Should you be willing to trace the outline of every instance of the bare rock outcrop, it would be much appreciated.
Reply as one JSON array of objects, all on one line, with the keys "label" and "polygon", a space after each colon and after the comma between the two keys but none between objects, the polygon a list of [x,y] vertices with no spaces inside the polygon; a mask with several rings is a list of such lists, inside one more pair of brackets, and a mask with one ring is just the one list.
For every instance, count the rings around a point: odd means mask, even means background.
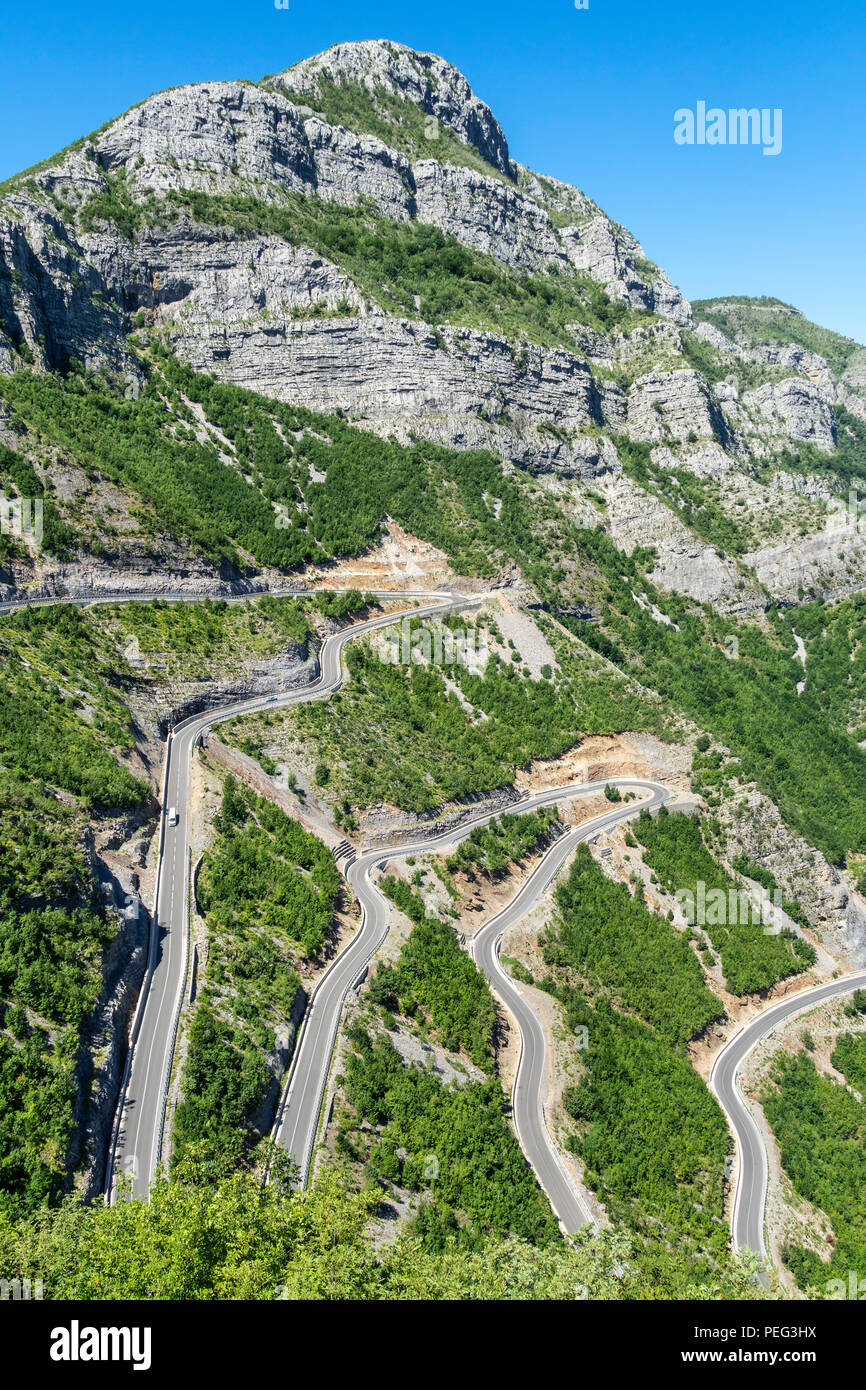
[{"label": "bare rock outcrop", "polygon": [[[690,471],[711,485],[741,481],[753,504],[747,465],[803,441],[832,456],[838,436],[837,405],[866,420],[866,352],[850,354],[841,380],[818,352],[793,342],[765,341],[742,303],[703,306],[725,312],[725,331],[693,317],[692,308],[626,229],[614,222],[581,190],[513,163],[501,125],[457,70],[440,58],[381,40],[337,46],[261,82],[204,82],[157,93],[38,169],[5,184],[0,212],[0,372],[28,365],[66,371],[75,360],[138,394],[144,381],[130,329],[154,330],[197,370],[276,399],[344,415],[362,428],[406,442],[422,437],[453,448],[489,448],[507,462],[569,490],[576,517],[590,505],[581,486],[615,482],[622,471],[610,436],[625,433],[663,449],[662,466]],[[572,351],[520,340],[547,335],[466,303],[467,327],[427,322],[420,292],[398,312],[325,234],[305,236],[284,220],[294,209],[332,229],[335,207],[360,208],[400,229],[420,222],[489,258],[520,292],[528,274],[566,281],[590,320],[561,326]],[[864,572],[856,541],[834,556],[832,540],[814,530],[816,516],[798,517],[789,556],[758,532],[741,542],[758,583],[684,526],[661,497],[651,501],[657,582],[703,598],[761,607],[763,587],[776,597],[850,592]],[[731,380],[711,383],[695,363],[691,331],[731,369]],[[621,514],[615,488],[603,523],[630,543],[637,492],[633,487]],[[173,551],[171,587],[205,576],[192,557]],[[122,580],[151,588],[147,557],[135,550]],[[773,302],[769,312],[794,334],[802,317]],[[100,588],[112,567],[95,562],[88,567]],[[67,465],[53,458],[49,465],[63,489]],[[63,565],[37,582],[66,584]],[[761,380],[773,379],[744,392],[735,379]],[[206,583],[237,579],[211,570]],[[738,523],[734,501],[717,502]],[[18,581],[11,570],[0,581],[10,591]]]},{"label": "bare rock outcrop", "polygon": [[655,266],[646,261],[640,244],[624,229],[612,222],[598,210],[595,215],[577,225],[563,227],[562,237],[572,264],[599,282],[614,296],[625,299],[632,308],[652,311],[688,327],[693,323],[691,307],[682,295]]},{"label": "bare rock outcrop", "polygon": [[802,838],[786,826],[777,807],[758,790],[749,790],[736,799],[723,801],[717,813],[726,833],[728,858],[734,859],[740,854],[771,872],[787,897],[798,902],[826,945],[834,954],[846,956],[855,968],[866,966],[866,906],[860,896],[849,889],[840,872]]},{"label": "bare rock outcrop", "polygon": [[622,393],[613,382],[598,382],[584,359],[565,351],[526,345],[519,348],[493,334],[458,328],[433,329],[423,323],[379,317],[272,322],[262,326],[208,319],[204,326],[191,325],[181,316],[172,323],[171,335],[177,352],[197,369],[286,401],[302,401],[311,408],[327,413],[341,412],[375,432],[416,434],[453,447],[493,447],[506,458],[536,471],[559,469],[574,476],[596,476],[602,455],[605,468],[613,465],[612,453],[548,430],[577,431],[590,424],[622,426],[626,412]]},{"label": "bare rock outcrop", "polygon": [[378,89],[383,89],[394,98],[412,103],[440,121],[480,154],[483,159],[504,174],[512,176],[513,170],[504,133],[489,107],[475,96],[463,74],[440,57],[383,40],[336,44],[317,56],[303,60],[270,79],[271,85],[303,101],[313,101],[323,80],[339,85],[352,83],[363,86],[374,99]]},{"label": "bare rock outcrop", "polygon": [[723,413],[700,374],[691,368],[668,372],[650,372],[638,378],[631,387],[628,397],[628,432],[634,438],[651,442],[662,441],[669,437],[679,441],[717,438],[723,442],[729,438],[729,430]]},{"label": "bare rock outcrop", "polygon": [[767,421],[774,435],[809,442],[826,451],[834,451],[836,444],[836,431],[832,405],[825,392],[818,384],[799,378],[791,378],[773,383],[768,383],[744,394],[741,399],[744,410],[754,412]]}]

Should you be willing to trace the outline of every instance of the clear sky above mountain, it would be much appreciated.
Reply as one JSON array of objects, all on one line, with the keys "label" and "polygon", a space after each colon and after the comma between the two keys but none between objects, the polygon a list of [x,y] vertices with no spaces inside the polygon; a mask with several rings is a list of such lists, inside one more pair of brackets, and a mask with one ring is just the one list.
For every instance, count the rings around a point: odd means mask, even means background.
[{"label": "clear sky above mountain", "polygon": [[[87,5],[6,7],[0,67],[0,179],[38,161],[159,88],[212,78],[259,77],[344,40],[385,37],[440,54],[461,69],[503,124],[514,158],[578,185],[642,240],[645,249],[691,299],[728,293],[777,295],[826,326],[866,341],[866,260],[862,251],[866,201],[863,148],[866,131],[866,9],[860,0],[818,4],[797,0],[732,0],[726,5],[640,4],[633,0],[592,0],[580,11],[571,0],[538,0],[534,3],[368,0],[363,6],[340,0],[293,0],[282,10],[271,0],[114,3],[92,0]],[[684,146],[674,143],[674,112],[702,101],[709,106],[783,109],[782,153],[767,157],[759,146]]]}]

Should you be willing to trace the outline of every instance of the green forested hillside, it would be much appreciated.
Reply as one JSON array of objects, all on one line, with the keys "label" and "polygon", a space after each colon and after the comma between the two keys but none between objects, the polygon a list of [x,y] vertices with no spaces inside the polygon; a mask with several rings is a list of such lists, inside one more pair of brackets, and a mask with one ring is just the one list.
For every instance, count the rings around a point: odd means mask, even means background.
[{"label": "green forested hillside", "polygon": [[556,890],[558,917],[542,939],[546,965],[568,969],[587,982],[591,992],[600,986],[620,1006],[641,1015],[665,1041],[678,1045],[701,1033],[709,1023],[725,1016],[722,1002],[705,986],[700,963],[682,933],[647,907],[639,888],[632,894],[624,883],[608,879],[596,864],[587,845],[579,844],[569,876]]},{"label": "green forested hillside", "polygon": [[585,1180],[617,1218],[642,1235],[650,1251],[667,1240],[679,1246],[687,1265],[694,1258],[696,1268],[707,1268],[707,1262],[724,1261],[729,1235],[722,1204],[724,1164],[730,1145],[725,1117],[683,1049],[673,1047],[638,1018],[621,1014],[601,998],[591,1007],[577,988],[564,984],[551,987],[566,1008],[569,1029],[587,1028],[588,1047],[581,1055],[585,1068],[583,1080],[566,1091],[563,1101],[577,1128],[570,1144],[585,1164]]},{"label": "green forested hillside", "polygon": [[183,1097],[175,1112],[173,1158],[175,1166],[191,1148],[215,1175],[248,1161],[251,1148],[259,1137],[252,1120],[271,1087],[276,1091],[283,1074],[268,1061],[276,1046],[275,1028],[286,1028],[300,984],[297,963],[322,949],[341,884],[333,858],[323,843],[277,807],[228,776],[224,784],[215,844],[203,861],[196,895],[209,932],[207,965],[191,1027],[181,1084]]},{"label": "green forested hillside", "polygon": [[511,863],[519,863],[525,855],[539,848],[551,834],[552,829],[559,829],[559,811],[553,805],[520,815],[507,813],[484,826],[474,828],[446,860],[446,868],[450,873],[465,872],[473,876],[478,872],[495,880]]},{"label": "green forested hillside", "polygon": [[[73,558],[76,547],[75,532],[59,518],[56,504],[41,482],[31,464],[22,455],[0,443],[0,493],[9,498],[23,498],[32,501],[42,499],[42,529],[41,546],[46,552],[60,560],[67,560]],[[23,553],[24,549],[21,541],[2,532],[0,536],[0,559]],[[35,510],[31,515],[31,526],[35,525]]]},{"label": "green forested hillside", "polygon": [[678,1244],[687,1267],[693,1259],[695,1270],[724,1257],[728,1230],[722,1215],[722,1180],[729,1139],[722,1111],[693,1066],[686,1044],[711,1022],[724,1016],[724,1007],[704,983],[699,962],[684,938],[621,884],[607,879],[585,845],[580,845],[569,876],[556,891],[557,914],[541,941],[547,975],[540,983],[564,1005],[569,1032],[584,1036],[572,1058],[580,1064],[579,1079],[565,1090],[563,1101],[575,1127],[570,1143],[585,1165],[585,1181],[604,1201],[610,1213],[636,1230],[652,1249],[669,1240]]},{"label": "green forested hillside", "polygon": [[[501,463],[487,452],[446,450],[425,442],[405,447],[350,426],[338,416],[319,416],[301,407],[290,407],[196,374],[155,345],[148,380],[139,398],[127,400],[92,375],[72,372],[67,378],[25,371],[0,378],[0,396],[27,427],[146,501],[165,529],[191,543],[214,562],[226,562],[242,573],[249,555],[260,564],[291,570],[308,561],[357,554],[379,539],[386,514],[447,553],[459,571],[490,576],[500,555],[511,554],[546,590],[550,584],[549,559],[561,549],[567,528],[557,506],[527,479],[504,476]],[[198,441],[193,413],[182,397],[198,404],[235,451],[235,460],[223,461],[215,444]],[[311,470],[325,477],[311,482]]]},{"label": "green forested hillside", "polygon": [[[854,1094],[847,1087],[819,1073],[812,1058],[803,1050],[793,1055],[783,1051],[776,1057],[762,1096],[765,1114],[779,1145],[782,1164],[796,1191],[829,1217],[834,1235],[833,1246],[825,1247],[829,1262],[791,1237],[783,1256],[801,1288],[813,1290],[816,1297],[827,1297],[827,1280],[842,1279],[847,1287],[850,1270],[860,1271],[866,1252],[866,1109],[861,1092]],[[833,1065],[844,1074],[846,1065],[852,1066],[851,1084],[862,1081],[862,1047],[843,1036],[833,1053]]]},{"label": "green forested hillside", "polygon": [[305,648],[313,634],[305,601],[266,596],[242,604],[230,604],[223,600],[207,598],[197,603],[168,603],[157,598],[152,602],[138,602],[100,606],[97,622],[117,628],[135,639],[140,652],[147,658],[164,657],[167,672],[208,678],[216,666],[229,663],[239,655],[271,656],[291,642]]},{"label": "green forested hillside", "polygon": [[257,1177],[241,1175],[204,1185],[188,1163],[170,1183],[157,1183],[150,1200],[84,1206],[74,1201],[25,1222],[11,1223],[0,1212],[0,1277],[42,1278],[45,1299],[291,1299],[444,1299],[572,1299],[584,1288],[588,1298],[760,1298],[749,1263],[733,1264],[715,1276],[691,1279],[677,1254],[660,1249],[650,1265],[631,1254],[630,1243],[621,1233],[580,1234],[573,1247],[557,1241],[542,1248],[520,1237],[487,1236],[473,1247],[454,1243],[432,1250],[414,1233],[390,1245],[376,1244],[366,1229],[374,1192],[358,1193],[336,1176],[324,1178],[310,1193],[288,1196],[285,1180],[263,1186]]},{"label": "green forested hillside", "polygon": [[98,902],[85,840],[87,825],[100,826],[108,816],[145,807],[151,793],[147,784],[116,761],[133,746],[129,712],[121,698],[122,679],[113,665],[114,649],[101,640],[85,615],[61,606],[0,617],[0,1071],[0,1207],[25,1210],[56,1199],[67,1179],[66,1154],[78,1084],[75,1073],[82,1030],[100,992],[102,956],[117,927]]},{"label": "green forested hillside", "polygon": [[[606,580],[604,606],[599,625],[579,624],[564,618],[580,637],[695,720],[740,758],[739,777],[753,780],[776,802],[788,823],[835,862],[843,863],[847,852],[866,848],[866,752],[812,699],[807,686],[801,698],[795,691],[802,669],[793,662],[794,641],[781,642],[756,625],[738,622],[676,596],[660,594],[649,585],[632,557],[624,557],[601,531],[580,531],[577,543],[587,562],[595,562]],[[635,603],[632,594],[644,595],[672,620],[670,625],[656,620],[648,609]],[[739,657],[733,661],[726,654],[730,638],[737,639]]]},{"label": "green forested hillside", "polygon": [[425,912],[423,902],[404,881],[388,875],[380,883],[381,889],[415,924],[395,966],[379,965],[369,991],[374,1002],[391,1011],[409,1016],[422,1024],[429,1017],[436,1035],[445,1047],[455,1052],[462,1050],[480,1067],[488,1066],[492,1057],[491,1041],[495,1020],[495,1006],[488,982],[458,944],[452,926]]},{"label": "green forested hillside", "polygon": [[[766,933],[759,914],[748,911],[748,920],[733,920],[726,906],[731,903],[730,892],[738,892],[744,886],[733,879],[710,853],[704,841],[701,818],[669,814],[663,806],[655,819],[644,811],[634,826],[634,833],[642,845],[644,858],[669,893],[690,892],[696,901],[699,882],[704,884],[706,893],[720,889],[725,895],[726,909],[720,922],[708,910],[706,922],[699,925],[720,957],[727,987],[736,995],[767,989],[779,980],[801,972],[816,960],[813,946],[791,932]],[[739,919],[746,915],[737,908],[734,915]]]},{"label": "green forested hillside", "polygon": [[[361,809],[382,799],[417,813],[431,810],[446,801],[512,783],[515,771],[534,758],[556,758],[585,735],[642,726],[660,732],[668,726],[656,702],[623,686],[603,663],[582,663],[558,682],[526,675],[520,667],[492,655],[482,675],[456,665],[446,672],[429,665],[395,666],[382,661],[372,646],[358,643],[349,649],[346,662],[352,680],[336,701],[306,705],[272,717],[267,731],[256,716],[237,721],[234,738],[245,728],[275,747],[284,736],[295,735],[331,766],[330,790]],[[446,678],[459,686],[463,699],[447,687]]]},{"label": "green forested hillside", "polygon": [[[839,1071],[844,1074],[850,1085],[860,1092],[861,1096],[866,1098],[866,1033],[844,1033],[839,1039],[831,1058],[833,1066]],[[859,1011],[861,1018],[866,1009],[866,993],[859,991],[856,1000],[860,1005]],[[851,1013],[857,1016],[857,1008],[852,1008]]]},{"label": "green forested hillside", "polygon": [[866,596],[859,594],[834,605],[821,602],[805,604],[794,610],[781,610],[776,617],[777,626],[789,641],[795,632],[803,639],[806,650],[806,692],[810,701],[840,728],[847,729],[858,742],[866,738]]},{"label": "green forested hillside", "polygon": [[118,651],[100,641],[88,619],[75,607],[28,608],[0,619],[0,657],[4,665],[0,694],[0,758],[8,770],[39,778],[78,797],[91,806],[129,808],[142,805],[150,794],[145,783],[117,764],[117,753],[128,753],[134,745],[129,712],[121,697],[123,661]]},{"label": "green forested hillside", "polygon": [[[368,1174],[416,1192],[429,1188],[432,1201],[421,1206],[417,1227],[427,1246],[436,1249],[450,1236],[477,1248],[486,1233],[511,1233],[542,1247],[560,1238],[554,1216],[503,1114],[504,1098],[499,1080],[446,1085],[420,1064],[405,1065],[392,1043],[385,1037],[372,1038],[360,1027],[351,1034],[352,1051],[346,1068],[345,1095],[359,1122],[375,1127],[367,1168]],[[354,1157],[355,1138],[344,1128],[343,1149]],[[467,1220],[468,1226],[459,1225],[457,1212]],[[367,1133],[359,1136],[362,1142],[372,1137]]]},{"label": "green forested hillside", "polygon": [[199,885],[199,896],[203,911],[211,914],[225,929],[238,936],[253,927],[277,934],[311,957],[321,950],[331,919],[334,903],[340,888],[340,876],[326,846],[273,803],[259,796],[231,777],[226,779],[218,825],[219,837],[212,853],[206,856]]}]

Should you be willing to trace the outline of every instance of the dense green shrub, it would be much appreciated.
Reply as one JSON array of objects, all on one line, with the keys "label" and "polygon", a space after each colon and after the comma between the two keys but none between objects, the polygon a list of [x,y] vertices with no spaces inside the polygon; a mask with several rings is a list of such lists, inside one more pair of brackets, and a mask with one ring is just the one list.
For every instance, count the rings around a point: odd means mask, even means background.
[{"label": "dense green shrub", "polygon": [[339,873],[327,847],[281,809],[230,777],[226,779],[219,822],[219,835],[212,853],[206,856],[199,882],[199,898],[203,911],[214,918],[221,928],[237,935],[254,926],[297,945],[306,956],[313,956],[322,948],[340,887]]},{"label": "dense green shrub", "polygon": [[415,924],[395,966],[379,965],[371,987],[371,996],[375,1002],[391,1010],[412,1016],[419,1011],[429,1016],[443,1046],[455,1052],[462,1049],[479,1066],[489,1066],[492,1056],[491,1040],[495,1019],[495,1006],[489,986],[470,958],[458,945],[453,927],[426,914],[422,901],[403,880],[390,876],[381,881],[381,888]]},{"label": "dense green shrub", "polygon": [[707,988],[697,959],[684,937],[671,925],[648,908],[639,890],[632,895],[624,884],[606,877],[585,844],[579,845],[568,877],[558,887],[555,894],[559,915],[542,939],[545,963],[575,971],[592,988],[601,986],[618,1005],[641,1016],[665,1041],[681,1045],[702,1032],[712,1022],[724,1016],[724,1009],[718,998]]},{"label": "dense green shrub", "polygon": [[[376,1172],[376,1153],[385,1150],[390,1173],[380,1176],[415,1191],[432,1186],[438,1203],[463,1215],[470,1224],[469,1236],[509,1232],[543,1246],[559,1239],[558,1229],[548,1203],[504,1118],[502,1090],[498,1081],[443,1085],[437,1076],[417,1064],[406,1066],[388,1038],[373,1039],[360,1027],[351,1034],[353,1049],[347,1063],[346,1094],[360,1121],[366,1121],[379,1132],[370,1175]],[[398,1150],[406,1150],[406,1158],[399,1158]],[[437,1233],[433,1234],[434,1247],[439,1243]],[[435,1167],[427,1161],[434,1156]]]},{"label": "dense green shrub", "polygon": [[524,857],[544,844],[551,832],[551,828],[559,824],[559,813],[556,807],[543,807],[536,811],[520,814],[508,813],[484,826],[474,828],[446,860],[446,869],[451,873],[463,871],[474,875],[475,870],[492,879],[498,878],[511,864],[520,862]]},{"label": "dense green shrub", "polygon": [[206,972],[191,1026],[181,1085],[183,1096],[175,1114],[173,1164],[182,1163],[191,1149],[202,1160],[209,1180],[249,1161],[261,1135],[254,1122],[270,1088],[275,1096],[282,1077],[270,1059],[276,1048],[276,1027],[284,1028],[291,1016],[300,984],[296,966],[300,957],[316,955],[324,943],[340,888],[339,873],[326,846],[275,805],[231,777],[225,780],[215,843],[202,862],[196,897],[207,923],[209,944]]},{"label": "dense green shrub", "polygon": [[53,1210],[14,1224],[0,1217],[0,1277],[43,1279],[45,1299],[234,1300],[478,1300],[575,1299],[575,1290],[585,1286],[588,1298],[752,1299],[760,1295],[750,1263],[733,1261],[716,1275],[684,1278],[681,1257],[659,1246],[651,1255],[636,1249],[622,1232],[584,1230],[570,1243],[557,1241],[542,1247],[514,1236],[489,1236],[473,1246],[449,1240],[443,1249],[427,1249],[418,1235],[410,1233],[384,1245],[367,1230],[375,1191],[356,1192],[339,1173],[326,1172],[309,1193],[288,1195],[286,1178],[263,1185],[257,1176],[240,1174],[203,1186],[191,1157],[170,1182],[155,1183],[149,1199],[87,1205],[74,1199]]},{"label": "dense green shrub", "polygon": [[[815,961],[815,950],[809,943],[790,932],[768,933],[751,910],[748,921],[713,923],[707,911],[707,923],[700,923],[720,957],[727,987],[735,994],[744,994],[767,989],[779,980],[802,971]],[[741,889],[706,848],[700,818],[669,813],[663,806],[656,818],[644,811],[632,827],[642,846],[644,858],[669,893],[688,891],[697,897],[697,884],[703,881],[707,893],[715,889],[723,891],[727,904],[732,900],[728,895]]]},{"label": "dense green shrub", "polygon": [[580,1054],[586,1068],[581,1082],[565,1091],[564,1104],[578,1127],[571,1144],[586,1166],[586,1180],[606,1203],[611,1214],[647,1235],[653,1246],[662,1238],[680,1242],[684,1251],[711,1252],[717,1260],[724,1257],[729,1235],[722,1207],[724,1166],[730,1143],[724,1115],[682,1048],[673,1047],[641,1020],[625,1015],[600,998],[592,1008],[572,985],[550,986],[566,1007],[569,1029],[586,1028],[588,1044]]},{"label": "dense green shrub", "polygon": [[[834,1233],[833,1245],[828,1248],[829,1262],[791,1239],[782,1253],[802,1289],[812,1289],[817,1297],[827,1297],[827,1280],[841,1278],[847,1287],[849,1270],[862,1271],[866,1257],[866,1207],[862,1198],[866,1187],[866,1109],[862,1098],[834,1080],[819,1073],[812,1058],[803,1050],[794,1055],[781,1051],[775,1059],[762,1095],[764,1110],[780,1150],[782,1164],[796,1191],[829,1217]],[[837,1068],[852,1067],[849,1079],[854,1087],[865,1082],[863,1037],[846,1036],[839,1041],[831,1059]]]}]

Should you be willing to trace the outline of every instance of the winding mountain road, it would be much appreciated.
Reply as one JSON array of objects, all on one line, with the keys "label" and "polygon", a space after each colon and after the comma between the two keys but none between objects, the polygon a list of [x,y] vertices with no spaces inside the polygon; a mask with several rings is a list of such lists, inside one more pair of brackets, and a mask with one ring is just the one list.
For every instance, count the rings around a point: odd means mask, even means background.
[{"label": "winding mountain road", "polygon": [[[426,852],[447,853],[477,828],[501,813],[489,810],[464,822],[460,827],[433,838],[415,838],[396,847],[373,849],[356,856],[347,867],[347,878],[362,907],[362,924],[352,941],[319,981],[308,1007],[275,1126],[274,1135],[298,1165],[303,1185],[308,1179],[339,1020],[345,998],[387,935],[391,904],[370,878],[373,870],[386,861]],[[513,1097],[515,1124],[524,1151],[549,1197],[564,1230],[575,1231],[590,1218],[563,1169],[544,1122],[540,1100],[549,1053],[543,1026],[520,990],[499,966],[497,948],[505,928],[520,919],[542,894],[580,841],[671,797],[672,793],[661,785],[634,779],[615,779],[619,788],[649,795],[617,807],[560,836],[547,851],[511,904],[480,930],[473,945],[474,958],[517,1021],[521,1036],[521,1059]],[[601,792],[606,781],[568,783],[525,798],[508,810],[522,814],[565,800]]]},{"label": "winding mountain road", "polygon": [[[129,1174],[133,1195],[146,1197],[162,1154],[166,1103],[187,968],[189,893],[189,786],[194,746],[212,726],[239,715],[328,697],[341,686],[344,644],[403,617],[400,611],[358,623],[327,638],[320,651],[320,674],[312,684],[273,699],[258,698],[190,717],[169,734],[164,768],[155,913],[150,935],[147,973],[136,1010],[106,1170],[105,1191],[111,1200],[119,1173]],[[472,941],[472,955],[519,1026],[521,1049],[513,1097],[513,1117],[520,1142],[566,1233],[592,1220],[563,1165],[546,1126],[542,1102],[548,1050],[544,1026],[522,990],[500,965],[499,952],[504,932],[530,910],[581,840],[670,798],[670,791],[657,783],[615,779],[619,787],[650,794],[639,801],[620,805],[561,835],[550,847],[511,903],[482,927]],[[488,812],[439,837],[349,857],[345,873],[362,906],[362,927],[318,982],[305,1016],[274,1127],[275,1137],[297,1162],[304,1183],[308,1178],[343,1002],[387,934],[390,905],[371,879],[372,870],[387,859],[433,850],[446,851],[496,814]],[[823,1001],[866,986],[866,973],[858,973],[809,988],[769,1007],[738,1029],[714,1061],[709,1083],[727,1117],[737,1145],[738,1167],[731,1222],[734,1248],[751,1248],[768,1262],[764,1233],[768,1164],[764,1140],[740,1088],[739,1072],[754,1048],[780,1024]],[[425,617],[472,605],[486,596],[380,590],[374,596],[384,601],[421,600],[425,605],[406,610],[406,616]],[[144,591],[8,600],[0,603],[0,614],[56,603],[77,605],[154,600],[154,594]],[[602,789],[603,781],[553,787],[510,808],[522,812]],[[268,592],[290,597],[316,592],[308,587],[224,595],[178,592],[158,596],[175,602],[250,601]],[[178,824],[168,826],[168,809],[178,807]]]},{"label": "winding mountain road", "polygon": [[[510,903],[479,930],[472,943],[472,956],[516,1021],[520,1035],[520,1055],[513,1093],[513,1112],[515,1128],[522,1147],[552,1205],[564,1231],[571,1234],[592,1218],[565,1170],[546,1123],[542,1099],[546,1089],[545,1074],[549,1061],[549,1047],[544,1025],[520,986],[504,970],[498,957],[505,931],[521,920],[550,885],[579,842],[589,840],[607,828],[638,815],[645,809],[653,810],[672,797],[670,789],[647,781],[614,779],[621,790],[651,793],[638,801],[618,806],[570,830],[556,841]],[[605,782],[582,785],[579,791],[603,789]]]},{"label": "winding mountain road", "polygon": [[710,1087],[728,1117],[737,1145],[738,1171],[731,1218],[732,1240],[735,1249],[752,1249],[770,1264],[764,1240],[765,1208],[768,1177],[767,1152],[762,1134],[743,1094],[739,1081],[739,1072],[754,1048],[776,1028],[796,1015],[828,999],[866,987],[866,973],[859,973],[811,987],[768,1007],[738,1030],[715,1059],[710,1078]]},{"label": "winding mountain road", "polygon": [[[117,1174],[127,1174],[133,1196],[146,1197],[163,1152],[164,1118],[182,996],[186,984],[189,931],[189,791],[194,745],[213,726],[240,715],[328,697],[342,684],[342,651],[347,642],[397,620],[401,614],[388,614],[358,623],[326,638],[319,653],[320,675],[311,684],[277,697],[252,699],[188,718],[174,727],[168,740],[164,773],[154,921],[151,927],[147,971],[132,1026],[127,1059],[105,1175],[105,1192],[113,1195]],[[443,601],[405,610],[411,617],[424,617],[464,607],[478,601],[472,597],[452,596]],[[178,809],[178,824],[170,827],[167,813],[172,806]],[[405,594],[389,594],[388,599],[412,597]]]}]

